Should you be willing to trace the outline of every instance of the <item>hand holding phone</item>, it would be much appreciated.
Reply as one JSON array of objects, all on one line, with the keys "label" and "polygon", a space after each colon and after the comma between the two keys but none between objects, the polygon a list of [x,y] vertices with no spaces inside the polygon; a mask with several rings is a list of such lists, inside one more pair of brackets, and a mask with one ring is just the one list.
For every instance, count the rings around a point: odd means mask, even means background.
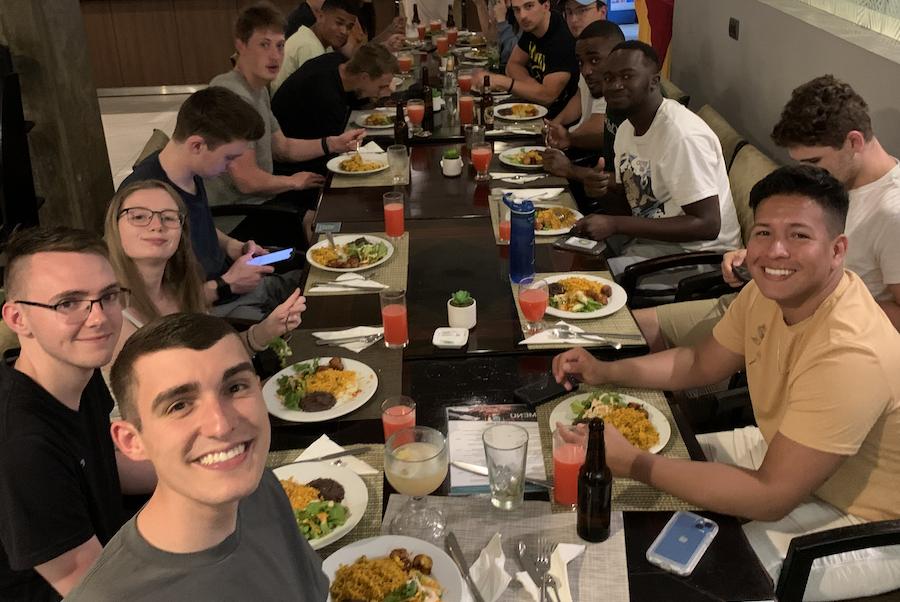
[{"label": "hand holding phone", "polygon": [[691,512],[679,511],[674,514],[647,551],[646,557],[649,562],[667,571],[683,576],[690,575],[711,543],[718,531],[718,525],[713,521]]},{"label": "hand holding phone", "polygon": [[553,245],[555,248],[597,256],[601,255],[606,248],[606,244],[602,241],[596,241],[575,236],[570,236],[557,240]]},{"label": "hand holding phone", "polygon": [[288,248],[262,255],[256,256],[247,261],[248,265],[260,266],[272,264],[289,259],[293,252],[293,248]]}]

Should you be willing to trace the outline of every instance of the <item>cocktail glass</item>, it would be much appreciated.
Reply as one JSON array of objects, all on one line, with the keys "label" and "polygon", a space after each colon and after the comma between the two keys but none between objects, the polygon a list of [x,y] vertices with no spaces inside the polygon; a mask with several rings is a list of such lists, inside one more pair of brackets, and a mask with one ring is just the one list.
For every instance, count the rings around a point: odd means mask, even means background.
[{"label": "cocktail glass", "polygon": [[549,302],[548,285],[547,281],[528,278],[518,284],[518,297],[519,305],[526,322],[522,332],[528,336],[541,332],[545,327],[542,320]]},{"label": "cocktail glass", "polygon": [[420,99],[410,99],[407,103],[406,107],[408,116],[411,124],[410,132],[416,134],[423,131],[421,125],[424,119],[425,111],[425,107],[424,100]]},{"label": "cocktail glass", "polygon": [[397,57],[398,65],[402,75],[404,78],[408,77],[413,67],[414,62],[413,57],[410,53],[406,52],[400,52]]},{"label": "cocktail glass", "polygon": [[493,154],[491,142],[479,142],[472,144],[471,157],[472,164],[476,170],[475,181],[489,181],[490,177],[489,172],[489,168]]},{"label": "cocktail glass", "polygon": [[419,426],[395,432],[385,443],[385,476],[395,490],[410,497],[390,524],[389,529],[392,534],[413,536],[425,540],[436,541],[442,537],[446,529],[446,520],[440,510],[429,506],[425,497],[439,488],[448,474],[448,451],[446,439],[442,433],[431,428]]}]

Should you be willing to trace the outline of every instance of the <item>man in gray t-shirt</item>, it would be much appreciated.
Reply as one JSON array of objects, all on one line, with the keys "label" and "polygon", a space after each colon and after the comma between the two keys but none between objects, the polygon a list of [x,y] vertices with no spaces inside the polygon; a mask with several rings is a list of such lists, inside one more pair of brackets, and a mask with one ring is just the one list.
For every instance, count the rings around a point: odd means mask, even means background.
[{"label": "man in gray t-shirt", "polygon": [[110,541],[77,588],[66,599],[75,601],[164,600],[293,600],[322,602],[327,598],[328,580],[322,572],[320,559],[299,532],[288,498],[274,475],[264,468],[270,440],[270,428],[259,380],[236,332],[222,319],[203,314],[171,314],[146,325],[129,338],[111,369],[110,382],[123,417],[111,426],[113,440],[124,455],[133,460],[149,459],[158,475],[158,484],[150,500]]}]

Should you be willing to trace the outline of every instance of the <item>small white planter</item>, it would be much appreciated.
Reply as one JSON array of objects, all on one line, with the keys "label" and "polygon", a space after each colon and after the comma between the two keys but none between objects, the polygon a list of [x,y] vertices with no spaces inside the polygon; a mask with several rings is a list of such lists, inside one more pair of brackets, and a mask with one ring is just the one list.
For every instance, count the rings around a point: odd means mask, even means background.
[{"label": "small white planter", "polygon": [[473,299],[472,304],[464,307],[457,307],[451,304],[449,299],[447,303],[448,321],[450,327],[470,329],[476,325],[477,317],[477,302]]},{"label": "small white planter", "polygon": [[463,166],[462,158],[458,157],[454,159],[442,158],[440,161],[443,175],[447,177],[457,177],[461,175]]}]

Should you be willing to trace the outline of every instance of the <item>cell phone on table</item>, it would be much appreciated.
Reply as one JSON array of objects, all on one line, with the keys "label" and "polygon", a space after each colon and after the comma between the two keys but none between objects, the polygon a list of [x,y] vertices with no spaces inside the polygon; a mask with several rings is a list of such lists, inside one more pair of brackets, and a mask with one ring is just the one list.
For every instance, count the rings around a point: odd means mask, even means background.
[{"label": "cell phone on table", "polygon": [[514,390],[513,394],[515,402],[525,404],[533,409],[537,406],[542,404],[568,392],[563,385],[558,384],[552,376],[547,375],[545,379],[534,382]]},{"label": "cell phone on table", "polygon": [[575,236],[568,236],[558,240],[552,244],[554,247],[559,249],[588,254],[588,255],[597,256],[601,255],[606,248],[605,242],[588,239]]},{"label": "cell phone on table", "polygon": [[646,557],[649,562],[665,570],[681,576],[690,575],[711,543],[718,531],[718,525],[713,521],[691,512],[679,511],[673,515],[646,553]]},{"label": "cell phone on table", "polygon": [[293,248],[287,248],[280,250],[271,252],[267,254],[256,256],[247,261],[248,265],[261,266],[267,265],[289,259],[293,252]]}]

